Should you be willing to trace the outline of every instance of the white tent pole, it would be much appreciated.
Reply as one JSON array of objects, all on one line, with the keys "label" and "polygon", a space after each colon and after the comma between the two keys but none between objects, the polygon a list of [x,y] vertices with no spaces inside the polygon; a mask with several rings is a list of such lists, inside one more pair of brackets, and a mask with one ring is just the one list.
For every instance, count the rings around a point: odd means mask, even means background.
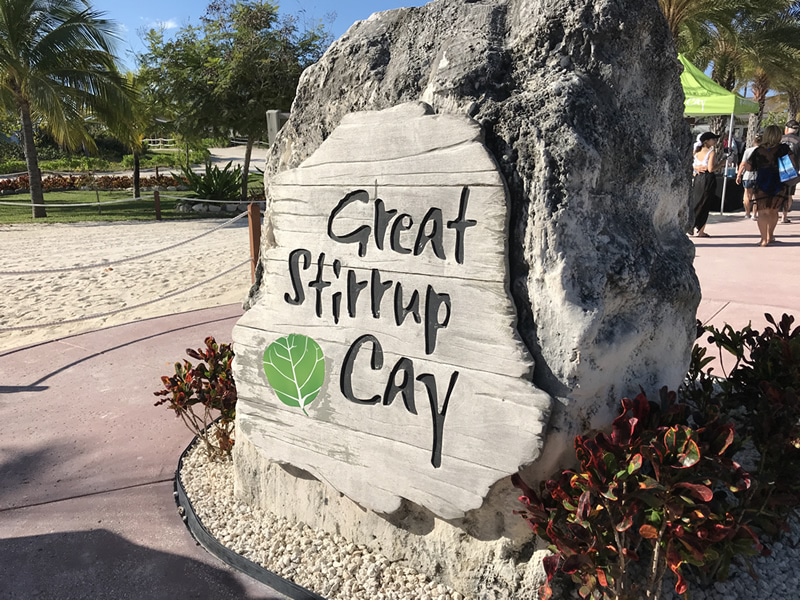
[{"label": "white tent pole", "polygon": [[[726,169],[728,165],[728,157],[724,165],[722,190],[720,210],[720,215],[723,216],[725,202],[727,183],[727,176]],[[733,135],[734,119],[734,113],[733,111],[730,118],[729,131],[728,146],[729,152],[731,152]]]}]

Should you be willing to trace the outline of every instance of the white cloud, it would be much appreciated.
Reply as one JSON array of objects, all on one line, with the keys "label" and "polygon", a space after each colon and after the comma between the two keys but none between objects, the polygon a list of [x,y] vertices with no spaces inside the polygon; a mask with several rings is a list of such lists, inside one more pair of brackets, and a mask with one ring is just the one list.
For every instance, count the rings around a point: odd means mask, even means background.
[{"label": "white cloud", "polygon": [[165,30],[175,29],[179,28],[179,24],[173,19],[167,19],[169,20],[158,21],[153,24],[153,27],[158,28],[162,28]]}]

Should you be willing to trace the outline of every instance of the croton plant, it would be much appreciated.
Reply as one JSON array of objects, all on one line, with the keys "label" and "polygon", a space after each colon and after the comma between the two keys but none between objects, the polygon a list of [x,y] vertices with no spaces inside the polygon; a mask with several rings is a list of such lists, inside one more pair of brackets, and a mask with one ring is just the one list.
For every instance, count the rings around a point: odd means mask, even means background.
[{"label": "croton plant", "polygon": [[715,420],[701,427],[689,425],[690,409],[675,402],[675,393],[661,390],[661,405],[648,400],[643,392],[634,399],[622,399],[622,411],[612,423],[611,432],[596,432],[576,437],[575,448],[578,470],[565,470],[541,484],[536,492],[516,474],[512,482],[524,492],[519,498],[526,508],[520,512],[537,535],[548,543],[552,554],[543,559],[547,579],[540,593],[546,599],[552,595],[551,579],[559,572],[571,576],[582,598],[658,597],[667,568],[675,575],[675,591],[681,595],[688,590],[683,570],[688,564],[709,572],[728,571],[728,563],[735,554],[755,554],[763,549],[754,533],[734,516],[730,492],[742,492],[750,486],[750,477],[729,455],[735,432],[732,425]]}]

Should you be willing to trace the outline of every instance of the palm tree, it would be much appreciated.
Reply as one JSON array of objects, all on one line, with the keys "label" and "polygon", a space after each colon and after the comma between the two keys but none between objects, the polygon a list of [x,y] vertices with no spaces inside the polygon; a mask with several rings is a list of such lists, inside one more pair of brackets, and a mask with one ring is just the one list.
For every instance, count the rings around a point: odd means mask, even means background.
[{"label": "palm tree", "polygon": [[0,0],[0,105],[19,114],[22,125],[22,136],[30,184],[33,218],[46,217],[37,151],[34,142],[34,123],[44,123],[58,142],[70,148],[78,148],[82,143],[91,149],[94,145],[86,129],[85,119],[89,114],[113,128],[130,121],[131,93],[119,71],[112,50],[115,36],[113,23],[104,19],[84,0]]},{"label": "palm tree", "polygon": [[799,0],[770,0],[757,11],[744,15],[744,21],[742,41],[744,79],[750,82],[753,95],[761,107],[758,116],[749,120],[749,137],[756,132],[761,122],[768,92],[772,90],[788,93],[788,119],[795,118],[798,110],[799,64]]},{"label": "palm tree", "polygon": [[144,102],[143,84],[142,79],[132,72],[126,72],[125,77],[129,89],[135,92],[136,96],[132,106],[130,121],[122,124],[122,129],[114,132],[115,136],[128,146],[133,156],[133,191],[136,198],[140,198],[140,157],[145,148],[144,135],[156,120],[155,109],[154,105]]},{"label": "palm tree", "polygon": [[[749,84],[755,99],[760,105],[760,114],[749,117],[749,140],[756,132],[761,119],[766,97],[769,89],[787,91],[791,106],[788,116],[795,116],[798,105],[799,57],[799,0],[658,0],[679,49],[702,70],[711,65],[711,78],[725,88],[732,91]],[[710,119],[710,126],[715,131],[720,131],[725,121],[724,116]]]},{"label": "palm tree", "polygon": [[728,30],[736,13],[748,0],[658,0],[659,5],[665,17],[678,50],[693,59],[693,52],[701,46],[706,39],[715,35],[719,32]]}]

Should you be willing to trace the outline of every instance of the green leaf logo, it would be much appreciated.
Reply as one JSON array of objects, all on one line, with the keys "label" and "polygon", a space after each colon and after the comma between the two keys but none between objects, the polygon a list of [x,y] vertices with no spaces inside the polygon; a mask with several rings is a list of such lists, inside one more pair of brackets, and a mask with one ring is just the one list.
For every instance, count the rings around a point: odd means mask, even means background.
[{"label": "green leaf logo", "polygon": [[307,415],[305,408],[311,404],[319,393],[325,379],[325,358],[319,345],[312,339],[302,334],[291,334],[275,341],[266,348],[263,357],[263,368],[268,381],[281,402],[291,407],[299,407]]}]

